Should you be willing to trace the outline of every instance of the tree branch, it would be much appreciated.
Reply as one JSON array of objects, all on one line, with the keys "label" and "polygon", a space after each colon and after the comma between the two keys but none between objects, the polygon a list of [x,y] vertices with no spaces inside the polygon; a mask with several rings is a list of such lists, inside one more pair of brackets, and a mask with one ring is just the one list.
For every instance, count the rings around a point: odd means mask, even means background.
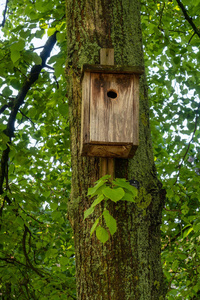
[{"label": "tree branch", "polygon": [[4,27],[6,19],[6,14],[9,0],[7,0],[5,4],[5,8],[3,14],[3,20],[1,24],[0,23],[0,27]]},{"label": "tree branch", "polygon": [[23,238],[22,242],[24,255],[26,259],[26,261],[29,267],[39,275],[39,276],[44,277],[44,276],[38,269],[33,266],[28,256],[28,254],[26,250],[26,240],[27,234],[28,232],[30,236],[31,234],[31,233],[27,226],[24,223],[24,228],[25,228],[23,236]]},{"label": "tree branch", "polygon": [[38,220],[30,214],[28,213],[18,204],[18,205],[23,212],[29,217],[32,218],[32,219],[40,224],[44,224],[45,223]]},{"label": "tree branch", "polygon": [[[2,261],[6,261],[4,262],[14,264],[16,263],[25,267],[26,267],[26,265],[22,263],[19,261],[18,261],[13,257],[6,257],[4,258],[0,257],[1,262]],[[7,267],[6,265],[5,267]]]},{"label": "tree branch", "polygon": [[[10,102],[7,104],[3,105],[0,109],[0,114],[4,112],[6,109],[7,108],[8,108],[12,107],[13,103],[14,102]],[[1,93],[0,95],[1,97]],[[12,98],[11,100],[13,100]]]},{"label": "tree branch", "polygon": [[0,109],[0,114],[4,112],[6,109],[7,108],[9,107],[8,104],[3,105]]},{"label": "tree branch", "polygon": [[195,35],[195,31],[190,38],[188,42],[188,46],[189,45],[192,39]]},{"label": "tree branch", "polygon": [[185,153],[181,160],[181,161],[178,166],[178,170],[179,168],[178,173],[176,179],[174,183],[174,185],[176,184],[180,175],[180,171],[182,166],[189,151],[190,147],[191,144],[194,138],[197,128],[198,122],[197,124],[198,118],[198,114],[200,107],[200,102],[197,108],[197,112],[195,116],[195,127],[193,131],[192,136],[189,142]]},{"label": "tree branch", "polygon": [[12,101],[16,99],[13,97],[9,97],[5,96],[1,93],[0,92],[0,96],[6,99],[12,100]]},{"label": "tree branch", "polygon": [[55,69],[52,67],[48,65],[43,66],[47,68],[48,68],[54,71]]},{"label": "tree branch", "polygon": [[180,0],[176,0],[178,5],[181,9],[185,18],[189,23],[192,27],[194,31],[198,36],[199,38],[200,36],[200,31],[196,26],[193,21],[193,20],[189,15],[186,9],[183,4],[182,4]]},{"label": "tree branch", "polygon": [[43,50],[40,55],[42,61],[41,65],[34,65],[32,68],[28,77],[25,81],[22,87],[12,104],[12,108],[8,121],[6,130],[4,132],[10,139],[10,141],[7,146],[7,148],[3,151],[1,160],[0,169],[0,195],[3,194],[3,184],[5,177],[6,165],[7,167],[10,148],[11,139],[14,135],[14,131],[15,129],[14,125],[18,111],[19,111],[20,107],[24,102],[24,100],[27,94],[31,87],[35,82],[38,78],[41,71],[44,67],[46,63],[47,58],[49,57],[52,50],[56,42],[56,36],[57,32],[56,32],[51,36],[49,37],[45,45]]},{"label": "tree branch", "polygon": [[35,125],[33,121],[23,113],[21,109],[19,109],[19,111],[22,115],[23,116],[33,124],[33,125],[35,129]]},{"label": "tree branch", "polygon": [[47,58],[50,56],[50,52],[51,52],[56,42],[56,31],[52,36],[50,36],[46,43],[42,52],[41,52],[40,56],[42,60],[42,64],[40,65],[35,65],[33,66],[27,79],[24,83],[16,98],[14,102],[13,108],[10,115],[7,126],[6,133],[9,137],[12,137],[14,133],[14,125],[16,118],[16,116],[20,107],[24,102],[24,100],[29,90],[38,78],[41,71],[44,67],[46,63]]}]

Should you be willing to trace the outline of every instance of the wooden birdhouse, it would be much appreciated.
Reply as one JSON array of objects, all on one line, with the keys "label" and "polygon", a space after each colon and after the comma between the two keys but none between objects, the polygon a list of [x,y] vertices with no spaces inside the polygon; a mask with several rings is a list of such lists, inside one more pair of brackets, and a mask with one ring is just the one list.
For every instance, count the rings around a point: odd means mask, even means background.
[{"label": "wooden birdhouse", "polygon": [[133,157],[139,142],[139,77],[143,72],[142,68],[134,67],[128,67],[105,65],[89,65],[85,64],[83,68],[82,95],[82,113],[81,136],[81,154],[85,156],[110,157],[129,158]]}]

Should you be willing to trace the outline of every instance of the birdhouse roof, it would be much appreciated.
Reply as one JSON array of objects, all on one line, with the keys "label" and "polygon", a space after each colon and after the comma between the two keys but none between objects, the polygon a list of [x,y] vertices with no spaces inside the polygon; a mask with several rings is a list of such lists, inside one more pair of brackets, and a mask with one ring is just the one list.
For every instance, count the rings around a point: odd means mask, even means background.
[{"label": "birdhouse roof", "polygon": [[136,66],[129,66],[111,65],[105,65],[97,64],[93,65],[89,64],[84,64],[82,68],[82,72],[84,73],[84,72],[103,73],[107,73],[112,74],[116,73],[121,74],[136,74],[140,75],[144,73],[144,68]]}]

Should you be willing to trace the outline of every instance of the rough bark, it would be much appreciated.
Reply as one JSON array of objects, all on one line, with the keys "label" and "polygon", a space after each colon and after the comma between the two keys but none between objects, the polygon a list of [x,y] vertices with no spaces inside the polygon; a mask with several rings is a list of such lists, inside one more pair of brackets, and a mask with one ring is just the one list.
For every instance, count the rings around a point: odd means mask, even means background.
[{"label": "rough bark", "polygon": [[72,171],[72,188],[71,199],[69,203],[69,217],[74,231],[76,258],[77,299],[103,299],[122,300],[133,299],[140,300],[165,299],[165,288],[160,257],[160,230],[161,216],[164,199],[164,192],[157,178],[154,163],[149,123],[149,111],[145,75],[140,78],[140,145],[133,159],[125,160],[116,158],[116,177],[123,177],[129,180],[136,180],[139,188],[139,195],[136,204],[120,202],[114,205],[110,204],[109,210],[117,221],[118,229],[111,239],[104,245],[99,242],[94,235],[90,238],[90,229],[103,207],[96,209],[91,218],[83,220],[84,210],[91,206],[90,199],[86,198],[87,190],[99,178],[99,158],[80,157],[81,109],[81,67],[84,63],[99,64],[99,48],[115,48],[115,64],[144,67],[142,47],[142,36],[140,24],[140,2],[136,0],[67,0],[66,4],[68,47],[66,75],[67,75],[69,104],[70,104]]}]

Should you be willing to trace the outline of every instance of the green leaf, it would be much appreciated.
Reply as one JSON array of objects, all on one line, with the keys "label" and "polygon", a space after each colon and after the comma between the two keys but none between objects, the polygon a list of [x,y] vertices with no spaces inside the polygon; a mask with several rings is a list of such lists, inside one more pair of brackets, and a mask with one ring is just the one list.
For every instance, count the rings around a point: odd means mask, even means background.
[{"label": "green leaf", "polygon": [[138,192],[137,188],[133,186],[128,182],[125,180],[127,179],[117,178],[114,181],[113,179],[113,184],[115,185],[123,188],[126,189],[132,193],[134,197],[136,197],[138,193]]},{"label": "green leaf", "polygon": [[94,209],[95,208],[91,206],[90,208],[84,211],[84,220],[91,214],[93,213]]},{"label": "green leaf", "polygon": [[193,227],[195,233],[200,232],[200,223],[196,223],[198,224],[194,224]]},{"label": "green leaf", "polygon": [[25,44],[25,40],[20,39],[16,44],[16,47],[18,51],[20,51],[24,50]]},{"label": "green leaf", "polygon": [[92,197],[96,194],[97,190],[107,182],[109,177],[111,176],[109,175],[107,175],[101,178],[97,181],[95,186],[93,188],[89,188],[88,190],[88,194],[86,195],[91,196],[92,196]]},{"label": "green leaf", "polygon": [[12,91],[9,87],[5,87],[2,91],[2,94],[7,97],[11,96],[12,95]]},{"label": "green leaf", "polygon": [[51,193],[52,192],[48,190],[44,192],[43,195],[45,198],[49,198],[49,197]]},{"label": "green leaf", "polygon": [[96,235],[99,240],[104,244],[109,238],[109,234],[108,233],[103,227],[99,226],[98,226],[96,230]]},{"label": "green leaf", "polygon": [[69,258],[67,257],[62,256],[60,259],[60,264],[64,266],[68,264],[69,262]]},{"label": "green leaf", "polygon": [[92,203],[91,207],[95,207],[97,205],[103,200],[104,200],[104,196],[102,195],[101,195]]},{"label": "green leaf", "polygon": [[52,210],[56,210],[58,207],[58,203],[50,203],[50,206]]},{"label": "green leaf", "polygon": [[11,59],[13,62],[14,64],[20,57],[20,52],[18,50],[14,49],[12,50],[11,51]]},{"label": "green leaf", "polygon": [[21,86],[20,81],[19,83],[19,79],[17,79],[13,78],[10,83],[11,83],[11,85],[13,88],[18,90]]},{"label": "green leaf", "polygon": [[99,218],[97,218],[97,219],[93,225],[90,232],[90,235],[92,235],[96,228],[99,222]]},{"label": "green leaf", "polygon": [[129,193],[125,193],[125,194],[121,200],[132,202],[135,202],[135,197],[133,197],[133,195]]},{"label": "green leaf", "polygon": [[21,39],[22,40],[16,41],[10,46],[11,52],[17,50],[18,51],[22,51],[24,49],[25,45],[25,40]]},{"label": "green leaf", "polygon": [[187,257],[185,254],[179,253],[178,256],[181,260],[185,260]]},{"label": "green leaf", "polygon": [[193,228],[192,227],[188,228],[188,229],[184,231],[183,235],[183,239],[187,237],[190,233],[192,230],[193,232]]},{"label": "green leaf", "polygon": [[59,105],[58,109],[61,115],[66,118],[68,115],[69,108],[67,103],[62,103],[64,104]]},{"label": "green leaf", "polygon": [[52,214],[52,218],[55,222],[56,221],[60,222],[62,220],[61,216],[61,212],[54,210]]},{"label": "green leaf", "polygon": [[42,60],[40,56],[36,53],[34,53],[33,56],[33,60],[36,65],[41,65],[42,64]]},{"label": "green leaf", "polygon": [[66,39],[66,33],[65,32],[63,33],[59,33],[59,31],[56,35],[57,39],[57,41],[61,43],[62,42]]},{"label": "green leaf", "polygon": [[115,202],[116,202],[122,199],[125,194],[124,190],[121,188],[113,189],[109,187],[105,187],[107,188],[103,189],[103,193],[106,197]]},{"label": "green leaf", "polygon": [[105,210],[103,213],[104,218],[107,226],[108,227],[111,234],[112,235],[116,232],[117,228],[117,224],[115,219],[111,216],[108,210]]},{"label": "green leaf", "polygon": [[56,30],[55,28],[48,28],[47,32],[48,36],[49,36],[53,35]]}]

